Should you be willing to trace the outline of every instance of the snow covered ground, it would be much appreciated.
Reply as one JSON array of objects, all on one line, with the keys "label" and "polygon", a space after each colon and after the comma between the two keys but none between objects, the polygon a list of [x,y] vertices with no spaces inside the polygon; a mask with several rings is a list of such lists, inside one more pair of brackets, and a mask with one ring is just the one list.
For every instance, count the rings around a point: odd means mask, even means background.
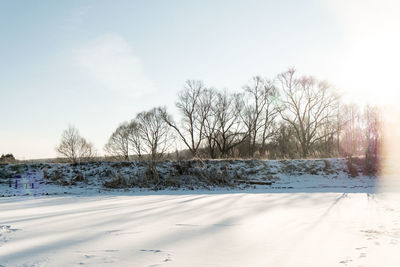
[{"label": "snow covered ground", "polygon": [[20,164],[0,165],[0,196],[63,194],[95,194],[101,192],[131,192],[159,190],[201,190],[206,191],[225,190],[246,190],[250,188],[263,191],[268,190],[272,192],[308,192],[312,191],[335,192],[375,192],[377,177],[363,175],[360,167],[358,176],[352,178],[348,172],[345,159],[327,159],[323,160],[233,160],[166,162],[158,163],[156,177],[148,177],[148,164],[141,162],[93,162],[80,165],[60,164]]},{"label": "snow covered ground", "polygon": [[124,195],[10,197],[0,199],[0,265],[5,266],[400,266],[400,197],[394,194],[348,193],[258,193],[252,192],[230,193],[184,194],[176,192],[159,192]]},{"label": "snow covered ground", "polygon": [[[96,163],[74,166],[66,164],[0,165],[0,213],[0,266],[356,266],[400,266],[400,195],[388,191],[399,184],[392,173],[391,183],[382,183],[383,179],[360,174],[352,178],[346,170],[346,161],[339,159],[324,160],[268,161],[223,161],[182,163],[166,162],[158,166],[159,180],[164,184],[162,190],[155,191],[154,183],[141,188],[146,168],[135,163]],[[123,188],[109,189],[103,183],[122,180]]]}]

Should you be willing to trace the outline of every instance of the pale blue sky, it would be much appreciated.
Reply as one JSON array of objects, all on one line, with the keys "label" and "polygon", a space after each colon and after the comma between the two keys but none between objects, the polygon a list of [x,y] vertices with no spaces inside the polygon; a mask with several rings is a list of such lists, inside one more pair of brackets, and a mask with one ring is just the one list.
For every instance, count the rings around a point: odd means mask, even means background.
[{"label": "pale blue sky", "polygon": [[[388,54],[397,50],[398,38],[392,39],[398,24],[395,2],[388,0],[377,7],[376,1],[357,1],[303,0],[261,1],[255,0],[205,1],[37,1],[0,1],[0,121],[0,153],[13,153],[19,158],[55,157],[54,147],[58,143],[62,130],[70,124],[75,125],[84,137],[93,142],[100,152],[111,133],[119,123],[134,117],[137,112],[159,105],[166,105],[173,114],[176,94],[186,79],[202,79],[207,85],[238,91],[254,74],[271,78],[288,67],[295,66],[300,73],[311,74],[330,82],[353,97],[370,85],[368,96],[373,92],[370,82],[360,85],[359,81],[349,77],[369,75],[367,65],[381,60],[382,56],[374,56],[382,52]],[[370,43],[386,28],[379,40],[392,43],[390,47],[365,45]]]}]

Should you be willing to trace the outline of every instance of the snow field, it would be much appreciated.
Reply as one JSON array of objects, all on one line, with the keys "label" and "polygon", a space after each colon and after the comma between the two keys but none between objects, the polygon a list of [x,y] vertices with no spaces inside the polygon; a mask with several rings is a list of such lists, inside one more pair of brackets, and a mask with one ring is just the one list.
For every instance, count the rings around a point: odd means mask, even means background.
[{"label": "snow field", "polygon": [[153,194],[143,194],[120,196],[109,195],[69,196],[13,197],[0,199],[0,264],[4,266],[400,266],[399,248],[400,234],[400,197],[396,194],[348,193],[223,193],[201,194],[195,192],[191,194],[158,192]]}]

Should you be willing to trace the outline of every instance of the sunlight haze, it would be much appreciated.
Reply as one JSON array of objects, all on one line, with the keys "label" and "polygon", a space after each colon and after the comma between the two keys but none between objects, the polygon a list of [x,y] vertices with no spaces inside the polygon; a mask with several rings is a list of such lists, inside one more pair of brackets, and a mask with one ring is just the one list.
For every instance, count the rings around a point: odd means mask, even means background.
[{"label": "sunlight haze", "polygon": [[398,78],[400,55],[400,0],[210,0],[194,1],[172,0],[2,0],[0,4],[0,203],[0,266],[114,266],[241,267],[245,266],[308,267],[355,266],[372,267],[400,266],[400,84]]},{"label": "sunlight haze", "polygon": [[103,154],[103,147],[114,128],[124,121],[130,120],[140,111],[164,104],[175,117],[175,96],[187,79],[202,79],[207,86],[238,91],[256,74],[271,79],[289,67],[295,67],[299,73],[326,80],[342,94],[346,102],[383,104],[392,104],[398,101],[400,88],[395,80],[399,59],[399,3],[395,1],[332,1],[214,1],[199,2],[165,1],[85,1],[43,1],[40,6],[32,1],[10,1],[1,3],[0,14],[0,111],[3,115],[0,130],[0,152],[12,153],[18,158],[23,159],[56,157],[55,146],[59,141],[61,133],[69,124],[75,125],[83,136],[92,141],[99,152]]}]

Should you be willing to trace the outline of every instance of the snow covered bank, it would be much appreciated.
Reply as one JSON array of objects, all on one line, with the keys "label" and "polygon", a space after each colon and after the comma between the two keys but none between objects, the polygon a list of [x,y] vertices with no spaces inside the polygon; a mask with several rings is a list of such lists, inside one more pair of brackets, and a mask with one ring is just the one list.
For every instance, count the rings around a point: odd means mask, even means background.
[{"label": "snow covered bank", "polygon": [[275,193],[263,194],[237,193],[233,194],[215,194],[115,196],[100,195],[86,196],[52,196],[0,198],[0,265],[7,266],[223,266],[400,266],[399,247],[400,243],[400,199],[398,195],[390,195],[359,193]]},{"label": "snow covered bank", "polygon": [[59,194],[69,193],[76,194],[83,194],[103,192],[129,192],[155,190],[237,190],[250,189],[261,190],[262,192],[277,191],[309,192],[311,190],[315,192],[375,192],[376,176],[363,176],[360,171],[358,176],[352,178],[349,174],[345,159],[327,159],[325,160],[283,160],[279,161],[269,160],[265,161],[255,160],[190,161],[174,162],[161,162],[153,170],[144,162],[95,162],[78,165],[62,164],[42,164],[0,165],[0,196]]}]

